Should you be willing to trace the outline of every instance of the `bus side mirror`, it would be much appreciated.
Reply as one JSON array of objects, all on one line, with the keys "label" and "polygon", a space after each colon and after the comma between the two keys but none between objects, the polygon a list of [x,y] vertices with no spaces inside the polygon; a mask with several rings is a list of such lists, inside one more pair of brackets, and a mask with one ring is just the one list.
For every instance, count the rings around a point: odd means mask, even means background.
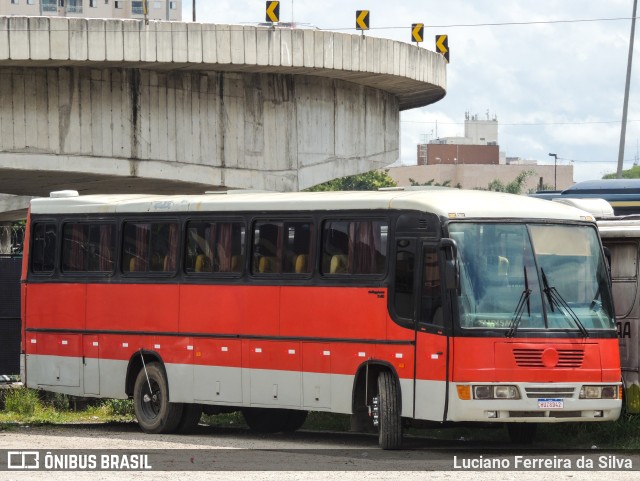
[{"label": "bus side mirror", "polygon": [[449,238],[442,238],[439,243],[439,249],[444,251],[444,275],[445,287],[449,290],[458,290],[460,283],[460,272],[458,260],[458,251],[456,241]]}]

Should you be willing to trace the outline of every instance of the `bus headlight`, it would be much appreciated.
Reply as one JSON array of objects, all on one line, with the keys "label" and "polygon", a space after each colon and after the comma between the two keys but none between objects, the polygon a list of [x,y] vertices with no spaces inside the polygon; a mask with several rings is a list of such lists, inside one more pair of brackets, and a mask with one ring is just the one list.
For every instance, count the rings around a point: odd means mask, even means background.
[{"label": "bus headlight", "polygon": [[511,385],[501,385],[497,386],[487,385],[477,385],[473,387],[474,399],[479,399],[483,400],[490,399],[520,399],[520,395],[517,386]]},{"label": "bus headlight", "polygon": [[580,399],[618,399],[618,387],[613,385],[607,386],[602,386],[586,385],[581,388],[579,396]]}]

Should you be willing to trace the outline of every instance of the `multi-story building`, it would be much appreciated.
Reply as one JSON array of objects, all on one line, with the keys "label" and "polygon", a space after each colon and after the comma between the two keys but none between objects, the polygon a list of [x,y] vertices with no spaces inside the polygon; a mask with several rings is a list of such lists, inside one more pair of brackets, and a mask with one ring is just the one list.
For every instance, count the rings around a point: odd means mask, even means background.
[{"label": "multi-story building", "polygon": [[[144,0],[127,0],[0,0],[0,16],[7,15],[36,16],[56,16],[90,18],[123,18],[140,19],[144,18]],[[147,0],[147,18],[153,20],[165,20],[180,21],[182,17],[182,0]]]}]

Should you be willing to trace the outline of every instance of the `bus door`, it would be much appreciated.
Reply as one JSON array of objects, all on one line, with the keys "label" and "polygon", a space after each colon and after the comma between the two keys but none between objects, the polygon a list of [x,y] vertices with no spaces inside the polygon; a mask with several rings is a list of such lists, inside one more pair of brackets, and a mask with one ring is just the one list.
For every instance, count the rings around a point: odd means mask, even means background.
[{"label": "bus door", "polygon": [[414,401],[415,411],[415,418],[436,421],[443,421],[445,416],[447,392],[448,332],[447,325],[451,316],[448,311],[447,292],[444,288],[442,269],[444,263],[441,258],[443,252],[434,242],[422,242],[417,272],[419,293],[416,297],[417,307],[416,334],[416,362],[415,397]]}]

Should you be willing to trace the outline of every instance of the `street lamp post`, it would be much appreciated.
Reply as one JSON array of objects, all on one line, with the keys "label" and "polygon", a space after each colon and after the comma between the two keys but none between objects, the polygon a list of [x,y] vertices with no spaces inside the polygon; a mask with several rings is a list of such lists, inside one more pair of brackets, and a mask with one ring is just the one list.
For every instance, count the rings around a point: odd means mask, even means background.
[{"label": "street lamp post", "polygon": [[557,154],[553,153],[550,153],[547,155],[555,157],[554,158],[554,190],[557,190]]}]

